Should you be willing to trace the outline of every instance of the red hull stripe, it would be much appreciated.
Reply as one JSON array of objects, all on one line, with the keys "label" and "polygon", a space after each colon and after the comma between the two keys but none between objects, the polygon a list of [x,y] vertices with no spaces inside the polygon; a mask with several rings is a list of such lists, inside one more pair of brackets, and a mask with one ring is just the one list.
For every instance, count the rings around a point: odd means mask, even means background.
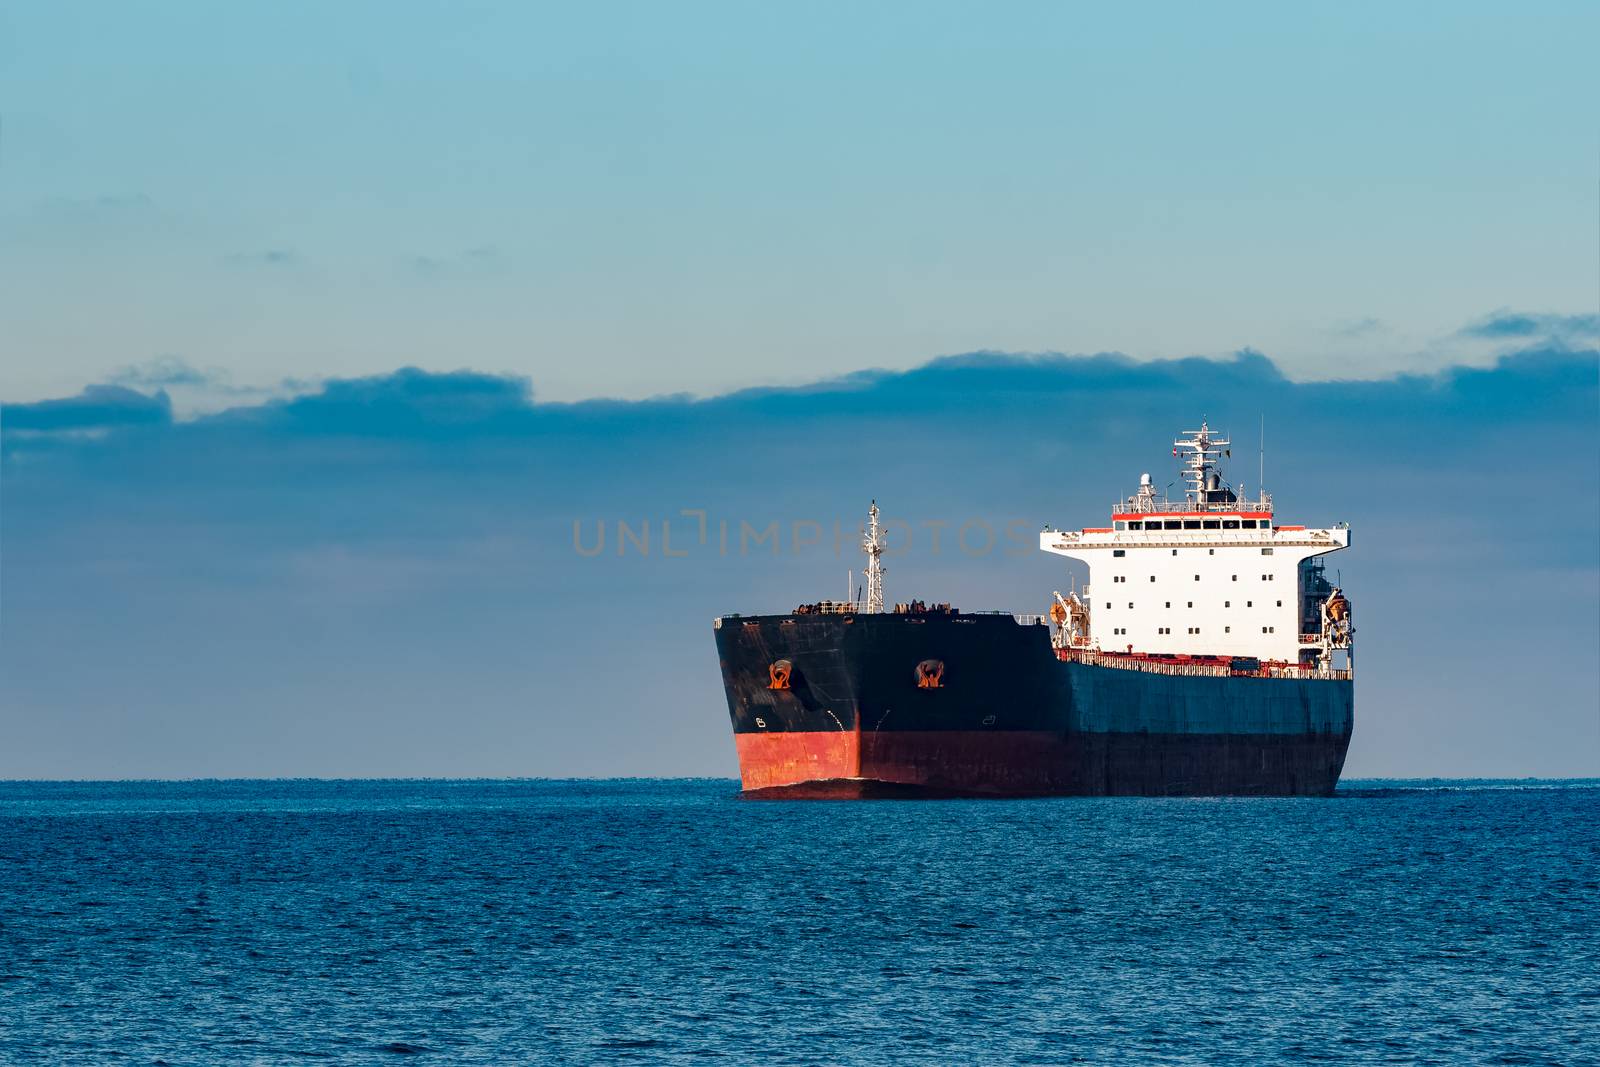
[{"label": "red hull stripe", "polygon": [[869,778],[879,782],[923,786],[960,786],[999,793],[1032,792],[1047,788],[1050,768],[1069,762],[1068,747],[1061,733],[1037,731],[978,731],[857,733],[853,731],[822,732],[770,732],[736,734],[742,785],[746,792],[827,780]]},{"label": "red hull stripe", "polygon": [[1108,795],[1330,794],[1337,781],[1349,735],[1156,735],[983,730],[979,731],[907,731],[859,734],[853,731],[736,734],[744,792],[756,797],[849,797],[915,795],[1035,796],[1040,795]]},{"label": "red hull stripe", "polygon": [[861,777],[861,763],[857,733],[841,732],[780,732],[735,734],[743,788],[748,791],[817,780],[855,778]]}]

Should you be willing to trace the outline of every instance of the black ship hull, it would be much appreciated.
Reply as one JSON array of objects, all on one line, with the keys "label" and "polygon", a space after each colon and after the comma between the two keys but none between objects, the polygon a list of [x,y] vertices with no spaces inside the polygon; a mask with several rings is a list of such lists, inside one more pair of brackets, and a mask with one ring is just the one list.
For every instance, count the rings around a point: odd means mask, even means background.
[{"label": "black ship hull", "polygon": [[1058,658],[1046,626],[1020,624],[1012,616],[928,613],[728,617],[718,621],[716,638],[745,792],[755,796],[1328,795],[1338,783],[1353,725],[1352,682],[1342,678],[1246,676],[1100,665]]}]

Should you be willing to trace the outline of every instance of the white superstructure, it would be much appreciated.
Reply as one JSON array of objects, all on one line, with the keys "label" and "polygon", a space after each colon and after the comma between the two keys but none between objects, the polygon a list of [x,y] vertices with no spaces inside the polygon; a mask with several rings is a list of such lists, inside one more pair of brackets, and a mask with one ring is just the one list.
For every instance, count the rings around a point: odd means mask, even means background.
[{"label": "white superstructure", "polygon": [[[1175,501],[1158,499],[1149,475],[1142,475],[1139,491],[1114,506],[1110,527],[1065,531],[1047,529],[1040,537],[1040,549],[1088,563],[1091,581],[1071,601],[1087,609],[1087,617],[1062,629],[1064,642],[1088,651],[1161,655],[1249,657],[1278,663],[1351,667],[1348,600],[1324,578],[1321,556],[1350,546],[1348,525],[1320,528],[1277,523],[1270,496],[1258,488],[1258,499],[1244,500],[1222,478],[1218,460],[1230,454],[1228,441],[1215,435],[1205,423],[1174,443],[1172,455],[1184,457],[1185,498]],[[1344,652],[1344,663],[1333,664],[1335,649]]]}]

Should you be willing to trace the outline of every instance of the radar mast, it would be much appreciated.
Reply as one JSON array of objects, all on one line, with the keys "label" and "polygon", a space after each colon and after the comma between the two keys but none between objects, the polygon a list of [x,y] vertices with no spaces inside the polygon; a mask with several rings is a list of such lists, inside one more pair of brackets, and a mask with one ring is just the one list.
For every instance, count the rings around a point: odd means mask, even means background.
[{"label": "radar mast", "polygon": [[1173,456],[1183,458],[1182,476],[1186,482],[1185,494],[1190,503],[1197,505],[1234,500],[1234,495],[1225,488],[1220,475],[1219,459],[1231,455],[1230,441],[1211,432],[1207,421],[1203,419],[1200,429],[1184,432],[1185,436],[1174,441]]}]

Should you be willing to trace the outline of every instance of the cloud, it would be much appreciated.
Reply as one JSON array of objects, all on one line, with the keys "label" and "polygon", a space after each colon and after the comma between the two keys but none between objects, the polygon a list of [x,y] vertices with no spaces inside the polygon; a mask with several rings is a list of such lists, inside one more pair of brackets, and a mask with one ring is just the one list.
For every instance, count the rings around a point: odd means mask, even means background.
[{"label": "cloud", "polygon": [[408,260],[406,265],[411,272],[421,277],[432,279],[440,279],[448,277],[486,277],[503,272],[507,264],[503,252],[495,245],[481,245],[454,253],[442,254],[419,254]]},{"label": "cloud", "polygon": [[0,417],[5,435],[97,431],[167,425],[172,422],[170,401],[164,391],[149,395],[117,385],[94,385],[86,388],[75,397],[48,400],[25,404],[7,404],[0,408]]},{"label": "cloud", "polygon": [[488,433],[500,428],[507,416],[522,417],[532,411],[532,385],[526,378],[470,372],[432,373],[409,366],[385,375],[326,381],[312,391],[259,404],[236,407],[196,421],[203,427],[247,424],[306,435],[429,436],[447,432]]},{"label": "cloud", "polygon": [[0,234],[9,242],[36,248],[74,247],[111,248],[123,241],[160,233],[170,235],[178,222],[148,196],[137,191],[84,197],[49,197],[22,208],[14,215],[0,216]]},{"label": "cloud", "polygon": [[225,375],[219,370],[200,370],[181,358],[169,356],[163,356],[140,364],[124,366],[112,372],[110,378],[113,383],[130,386],[149,387],[184,386],[202,386],[216,384]]},{"label": "cloud", "polygon": [[1347,340],[1367,339],[1387,331],[1387,325],[1380,320],[1371,316],[1337,322],[1324,331],[1331,336]]},{"label": "cloud", "polygon": [[231,253],[224,257],[224,261],[230,265],[244,267],[285,268],[296,265],[300,262],[300,257],[293,249],[273,248],[263,250],[243,251]]},{"label": "cloud", "polygon": [[1498,341],[1537,338],[1547,338],[1572,341],[1600,339],[1600,314],[1565,315],[1549,313],[1521,313],[1503,309],[1491,314],[1459,331],[1461,336]]},{"label": "cloud", "polygon": [[106,194],[89,197],[51,197],[39,203],[34,210],[41,215],[54,219],[104,219],[114,217],[145,216],[156,211],[156,204],[146,193],[130,193]]}]

